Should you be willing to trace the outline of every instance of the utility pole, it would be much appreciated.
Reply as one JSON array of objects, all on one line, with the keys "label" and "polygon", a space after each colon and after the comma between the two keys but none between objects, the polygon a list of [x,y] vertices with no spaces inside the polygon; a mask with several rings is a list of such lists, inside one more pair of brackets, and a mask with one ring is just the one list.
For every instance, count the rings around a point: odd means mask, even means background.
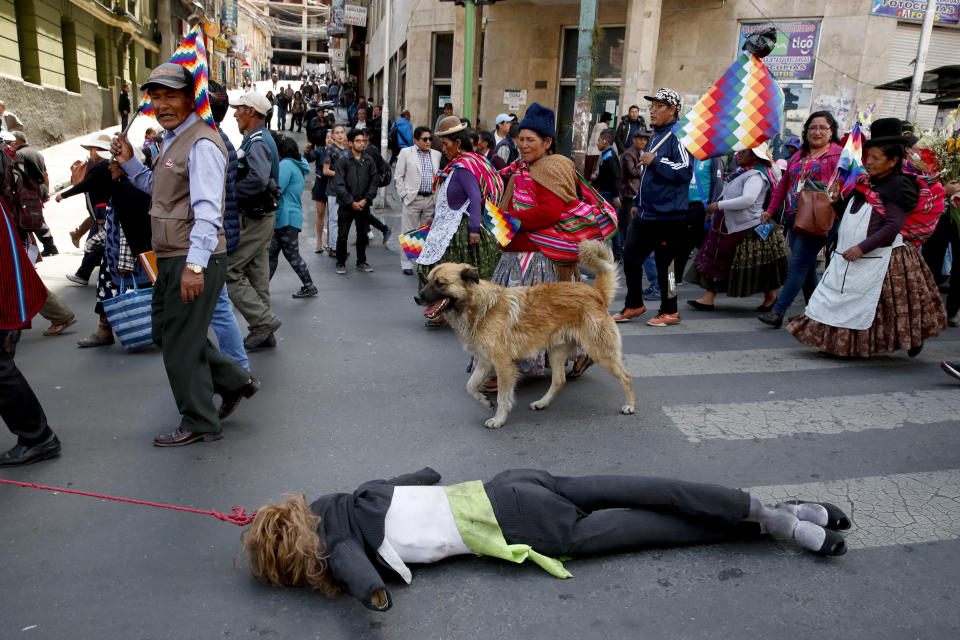
[{"label": "utility pole", "polygon": [[465,11],[464,18],[465,23],[464,46],[463,85],[463,110],[462,117],[474,123],[473,102],[475,55],[476,15],[476,5],[474,0],[464,0],[464,7]]},{"label": "utility pole", "polygon": [[[385,31],[384,40],[382,99],[380,151],[381,157],[389,163],[388,151],[389,117],[389,86],[390,76],[389,72],[390,54],[390,41],[392,0],[385,0],[385,13],[382,27]],[[381,188],[378,209],[386,209],[386,188]]]},{"label": "utility pole", "polygon": [[919,98],[926,66],[926,59],[936,11],[936,0],[927,0],[927,6],[922,25],[914,71],[907,105],[906,121],[911,123],[916,121]]},{"label": "utility pole", "polygon": [[591,109],[591,80],[593,68],[593,33],[596,21],[597,9],[597,0],[581,0],[580,7],[580,20],[578,30],[576,90],[573,123],[573,143],[572,147],[575,162],[579,169],[583,168],[584,160],[589,140],[589,131],[592,118]]},{"label": "utility pole", "polygon": [[390,75],[389,71],[390,57],[390,41],[392,0],[385,0],[385,13],[383,23],[385,31],[384,46],[383,69],[382,100],[382,114],[381,131],[380,152],[382,157],[386,160],[388,159],[388,143],[389,125],[388,125],[390,109],[389,108],[389,89]]}]

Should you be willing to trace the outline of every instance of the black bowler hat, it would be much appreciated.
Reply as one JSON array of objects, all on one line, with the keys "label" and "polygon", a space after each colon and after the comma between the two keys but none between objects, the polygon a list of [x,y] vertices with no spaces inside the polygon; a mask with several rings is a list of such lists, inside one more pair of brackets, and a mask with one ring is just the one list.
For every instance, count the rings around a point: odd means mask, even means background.
[{"label": "black bowler hat", "polygon": [[871,126],[871,138],[864,145],[864,149],[879,145],[897,144],[906,146],[910,144],[913,138],[903,135],[905,125],[904,122],[897,118],[882,118],[873,122]]}]

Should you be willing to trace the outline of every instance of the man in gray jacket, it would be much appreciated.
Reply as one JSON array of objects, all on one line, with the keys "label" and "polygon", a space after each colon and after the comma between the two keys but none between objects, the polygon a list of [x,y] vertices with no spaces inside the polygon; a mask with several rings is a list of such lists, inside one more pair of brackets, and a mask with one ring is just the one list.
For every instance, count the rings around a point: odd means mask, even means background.
[{"label": "man in gray jacket", "polygon": [[238,154],[238,167],[236,188],[236,200],[240,215],[240,234],[237,248],[228,257],[227,287],[230,299],[249,324],[249,333],[244,340],[244,346],[248,351],[258,348],[276,346],[275,332],[282,323],[270,309],[268,248],[274,231],[275,211],[279,198],[279,158],[277,149],[271,134],[265,127],[265,118],[271,107],[269,99],[254,91],[248,91],[230,105],[236,108],[235,117],[244,136]]}]

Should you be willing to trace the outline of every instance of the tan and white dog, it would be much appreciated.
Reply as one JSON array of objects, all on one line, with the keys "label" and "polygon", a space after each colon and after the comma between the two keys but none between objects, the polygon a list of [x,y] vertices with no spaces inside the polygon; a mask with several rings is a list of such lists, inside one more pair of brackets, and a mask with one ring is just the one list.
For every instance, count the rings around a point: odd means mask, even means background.
[{"label": "tan and white dog", "polygon": [[593,287],[578,282],[558,282],[529,286],[507,288],[480,279],[477,270],[468,264],[442,263],[432,269],[423,288],[415,299],[417,303],[428,307],[424,314],[429,320],[444,315],[467,351],[476,358],[477,364],[466,385],[467,392],[487,409],[494,409],[493,403],[480,391],[484,381],[495,373],[497,378],[497,402],[495,415],[484,423],[487,428],[500,428],[514,405],[514,391],[517,377],[516,362],[534,357],[545,351],[553,364],[551,385],[544,396],[530,405],[535,411],[546,408],[566,382],[565,362],[579,347],[621,382],[627,400],[620,410],[624,414],[635,413],[635,400],[631,377],[622,363],[620,334],[607,309],[616,292],[618,277],[610,250],[602,242],[588,241],[580,244],[580,264],[597,274]]}]

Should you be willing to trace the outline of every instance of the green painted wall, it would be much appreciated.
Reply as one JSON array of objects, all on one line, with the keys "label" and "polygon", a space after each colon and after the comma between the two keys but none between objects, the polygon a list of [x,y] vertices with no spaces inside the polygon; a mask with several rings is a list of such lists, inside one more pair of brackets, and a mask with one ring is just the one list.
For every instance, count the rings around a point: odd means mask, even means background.
[{"label": "green painted wall", "polygon": [[18,52],[17,33],[15,18],[15,8],[12,0],[0,0],[0,73],[11,75],[20,75],[20,68]]},{"label": "green painted wall", "polygon": [[62,39],[61,32],[61,4],[56,0],[34,0],[34,6],[36,18],[37,40],[41,80],[43,84],[60,87],[66,87],[65,82]]}]

